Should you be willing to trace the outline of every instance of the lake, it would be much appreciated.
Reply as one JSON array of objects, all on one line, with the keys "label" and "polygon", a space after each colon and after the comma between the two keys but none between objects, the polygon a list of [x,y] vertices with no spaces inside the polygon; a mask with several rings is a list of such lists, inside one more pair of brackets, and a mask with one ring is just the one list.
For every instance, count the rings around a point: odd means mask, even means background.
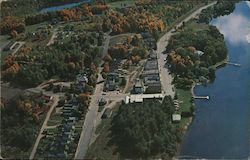
[{"label": "lake", "polygon": [[240,63],[241,67],[230,65],[221,68],[216,71],[216,78],[214,82],[206,86],[196,86],[194,91],[196,95],[210,95],[210,100],[195,100],[196,108],[196,115],[188,129],[183,141],[181,149],[180,158],[195,159],[195,158],[218,159],[246,159],[249,157],[250,147],[250,2],[244,2],[244,1],[237,4],[235,10],[230,15],[222,16],[212,20],[211,24],[216,26],[224,36],[228,50],[229,58],[230,61]]},{"label": "lake", "polygon": [[93,0],[84,0],[81,2],[75,3],[71,3],[58,6],[53,6],[41,9],[40,12],[43,13],[47,12],[56,11],[68,8],[71,8],[79,5],[83,3],[91,2]]}]

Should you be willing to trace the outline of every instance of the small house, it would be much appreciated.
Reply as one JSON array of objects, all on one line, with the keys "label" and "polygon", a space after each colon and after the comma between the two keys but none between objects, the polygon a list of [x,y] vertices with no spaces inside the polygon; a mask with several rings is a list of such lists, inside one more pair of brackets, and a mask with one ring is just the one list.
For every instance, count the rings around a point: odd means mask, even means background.
[{"label": "small house", "polygon": [[172,117],[172,121],[175,123],[179,123],[181,119],[181,115],[179,114],[173,114]]},{"label": "small house", "polygon": [[98,104],[100,105],[98,106],[102,106],[106,105],[107,101],[102,97],[103,98],[99,99]]},{"label": "small house", "polygon": [[149,94],[156,93],[161,93],[161,88],[162,90],[161,86],[161,82],[159,81],[151,83],[150,84],[149,82],[147,87],[145,93],[149,93],[147,94],[151,93]]},{"label": "small house", "polygon": [[134,84],[133,91],[132,92],[136,94],[139,94],[144,92],[144,86],[143,82],[139,79],[136,79],[135,86]]},{"label": "small house", "polygon": [[196,54],[199,56],[201,56],[205,53],[202,51],[199,50],[195,51],[195,55]]}]

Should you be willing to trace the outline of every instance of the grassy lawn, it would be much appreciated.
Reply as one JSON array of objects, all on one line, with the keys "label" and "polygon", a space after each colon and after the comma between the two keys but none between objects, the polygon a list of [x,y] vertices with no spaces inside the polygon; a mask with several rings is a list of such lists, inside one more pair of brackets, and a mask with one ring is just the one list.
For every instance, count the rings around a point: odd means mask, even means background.
[{"label": "grassy lawn", "polygon": [[[191,108],[192,104],[190,100],[192,96],[191,91],[189,90],[177,89],[177,91],[178,101],[182,103],[179,103],[180,107],[180,110],[176,112],[180,114],[183,112],[189,112],[190,110],[190,106]],[[182,127],[184,127],[188,123],[190,118],[189,117],[185,118],[187,117],[182,117],[182,119],[179,125]]]},{"label": "grassy lawn", "polygon": [[25,31],[25,33],[30,32],[34,32],[40,27],[46,27],[48,24],[48,22],[44,22],[42,23],[31,25],[26,26]]},{"label": "grassy lawn", "polygon": [[9,41],[11,37],[8,35],[0,35],[0,40],[1,44],[3,44]]},{"label": "grassy lawn", "polygon": [[208,30],[209,29],[209,25],[204,23],[198,23],[194,21],[190,21],[187,25],[187,28],[190,29],[194,29],[194,31],[199,31]]},{"label": "grassy lawn", "polygon": [[[8,35],[0,35],[0,40],[1,46],[0,44],[1,47],[6,45],[10,40],[11,42],[10,36]],[[3,63],[3,59],[9,54],[12,52],[10,51],[1,51],[1,63]]]},{"label": "grassy lawn", "polygon": [[52,114],[52,115],[49,120],[48,122],[48,126],[58,125],[61,124],[61,123],[63,119],[64,118],[60,115],[62,114],[56,113]]},{"label": "grassy lawn", "polygon": [[77,128],[81,130],[82,127],[84,122],[85,116],[84,118],[78,121],[77,122],[75,126],[75,128]]},{"label": "grassy lawn", "polygon": [[99,159],[119,159],[119,154],[115,153],[116,146],[110,144],[111,136],[110,138],[111,130],[110,132],[111,123],[112,119],[117,112],[118,111],[118,107],[113,108],[113,112],[112,117],[111,117],[107,119],[103,119],[101,124],[97,127],[96,132],[96,134],[100,134],[99,135],[94,143],[89,148],[85,158],[90,159],[94,158]]},{"label": "grassy lawn", "polygon": [[75,24],[76,31],[77,29],[82,30],[92,30],[96,29],[98,25],[101,25],[100,21],[101,22],[102,21],[98,16],[97,19],[99,19],[99,23],[97,22],[91,21],[81,22],[76,25]]},{"label": "grassy lawn", "polygon": [[13,52],[11,51],[1,51],[1,64],[5,63],[4,62],[4,60],[6,56],[11,54]]},{"label": "grassy lawn", "polygon": [[116,8],[121,8],[125,7],[134,6],[135,5],[135,1],[133,0],[127,0],[123,1],[120,1],[109,3],[109,7],[113,9]]},{"label": "grassy lawn", "polygon": [[113,46],[118,43],[124,43],[128,38],[129,37],[135,35],[135,33],[124,33],[126,34],[121,34],[114,36],[112,36],[112,38],[110,40],[109,46]]}]

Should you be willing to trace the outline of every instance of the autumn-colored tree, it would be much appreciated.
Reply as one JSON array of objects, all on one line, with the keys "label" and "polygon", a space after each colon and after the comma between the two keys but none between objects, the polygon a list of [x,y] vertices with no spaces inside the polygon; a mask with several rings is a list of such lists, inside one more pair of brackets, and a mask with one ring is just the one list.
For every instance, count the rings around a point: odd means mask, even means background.
[{"label": "autumn-colored tree", "polygon": [[16,58],[15,56],[11,55],[7,56],[6,56],[4,60],[4,65],[2,69],[6,69],[13,65]]},{"label": "autumn-colored tree", "polygon": [[135,8],[128,8],[126,14],[122,15],[117,12],[113,11],[108,12],[107,15],[108,19],[103,20],[103,29],[106,31],[111,28],[113,34],[118,34],[124,32],[130,32],[145,31],[149,31],[153,33],[155,31],[163,31],[165,27],[165,23],[159,18],[154,16],[152,13],[148,12],[141,12]]},{"label": "autumn-colored tree", "polygon": [[196,51],[196,48],[192,46],[190,46],[189,45],[188,50],[193,53]]},{"label": "autumn-colored tree", "polygon": [[32,50],[32,48],[28,47],[23,47],[19,49],[19,55],[25,55],[29,54]]},{"label": "autumn-colored tree", "polygon": [[69,70],[75,70],[76,66],[74,62],[71,62],[68,64]]},{"label": "autumn-colored tree", "polygon": [[112,56],[111,58],[110,54],[108,54],[104,56],[103,60],[107,62],[112,62]]},{"label": "autumn-colored tree", "polygon": [[127,46],[123,44],[116,44],[116,45],[110,48],[109,51],[108,51],[112,58],[115,59],[113,58],[119,59],[123,59],[127,57],[128,55],[129,49],[128,51],[128,46]]},{"label": "autumn-colored tree", "polygon": [[59,15],[63,18],[64,21],[74,20],[75,21],[79,21],[81,18],[81,13],[78,9],[74,8],[72,9],[66,9],[59,11],[58,10]]},{"label": "autumn-colored tree", "polygon": [[15,63],[10,67],[8,68],[2,73],[8,77],[13,77],[17,74],[20,69],[20,66],[16,63]]},{"label": "autumn-colored tree", "polygon": [[12,38],[15,38],[19,35],[18,34],[16,30],[12,30],[11,33],[10,33]]},{"label": "autumn-colored tree", "polygon": [[141,59],[141,57],[137,55],[135,56],[131,56],[131,59],[133,63],[138,63]]},{"label": "autumn-colored tree", "polygon": [[83,93],[79,94],[79,96],[80,100],[84,101],[88,101],[90,98],[90,93]]},{"label": "autumn-colored tree", "polygon": [[0,27],[0,33],[3,34],[9,34],[14,30],[18,33],[20,33],[24,31],[25,29],[25,25],[23,20],[19,18],[11,16],[7,16],[5,17],[1,20]]},{"label": "autumn-colored tree", "polygon": [[91,68],[90,68],[92,72],[93,73],[97,73],[98,71],[98,70],[97,66],[93,63],[91,63]]},{"label": "autumn-colored tree", "polygon": [[108,7],[106,4],[98,3],[99,4],[95,4],[91,6],[91,12],[94,14],[100,14],[109,8]]},{"label": "autumn-colored tree", "polygon": [[105,64],[104,62],[103,71],[103,72],[108,73],[109,71],[109,63],[107,61]]}]

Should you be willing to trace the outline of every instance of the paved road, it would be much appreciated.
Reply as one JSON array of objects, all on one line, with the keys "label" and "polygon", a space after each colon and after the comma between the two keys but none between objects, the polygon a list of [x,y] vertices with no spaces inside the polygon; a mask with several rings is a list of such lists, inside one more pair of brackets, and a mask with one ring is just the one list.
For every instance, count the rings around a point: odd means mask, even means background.
[{"label": "paved road", "polygon": [[[77,149],[75,155],[75,159],[83,159],[85,155],[86,154],[92,138],[94,137],[96,126],[97,126],[99,122],[98,117],[101,115],[99,114],[98,113],[98,108],[99,108],[98,104],[98,100],[103,97],[105,100],[110,101],[120,102],[120,101],[124,100],[126,95],[117,91],[112,92],[104,93],[103,92],[104,83],[99,83],[101,84],[97,84],[95,90],[94,94],[91,97],[91,101],[89,105],[89,109],[86,115],[82,130]],[[98,74],[98,80],[96,81],[100,81],[103,79],[102,78],[101,74]],[[99,70],[101,71],[102,69],[100,68]]]},{"label": "paved road", "polygon": [[[172,30],[168,32],[162,37],[161,37],[157,43],[157,50],[156,50],[158,57],[158,62],[160,73],[161,80],[162,84],[162,88],[165,95],[172,95],[170,96],[174,97],[174,86],[170,83],[172,83],[173,78],[169,73],[169,71],[167,67],[165,67],[165,61],[167,57],[167,54],[162,54],[168,44],[168,42],[171,37],[174,33],[171,32],[174,30]],[[177,28],[181,27],[184,21],[185,22],[186,22],[193,18],[195,18],[202,10],[215,4],[216,4],[216,1],[202,7],[195,11],[187,17],[182,21],[176,25]]]},{"label": "paved road", "polygon": [[43,136],[42,134],[44,130],[47,126],[47,123],[54,109],[57,105],[58,104],[59,98],[58,96],[54,96],[54,100],[52,101],[54,101],[52,105],[47,113],[46,117],[43,124],[37,137],[36,141],[34,145],[31,153],[29,159],[34,159],[35,154],[40,141]]},{"label": "paved road", "polygon": [[[85,120],[83,125],[81,134],[77,148],[75,155],[75,159],[83,159],[86,153],[91,139],[94,132],[94,125],[98,112],[98,101],[100,96],[101,96],[104,84],[105,83],[101,83],[96,85],[95,91],[92,97],[91,96],[91,101],[89,105],[89,109],[86,115]],[[101,74],[98,74],[98,81],[101,80]]]},{"label": "paved road", "polygon": [[55,29],[51,32],[53,32],[51,37],[48,43],[47,42],[47,46],[49,46],[54,43],[55,39],[57,36],[57,30]]},{"label": "paved road", "polygon": [[109,44],[111,37],[110,35],[111,31],[107,32],[109,33],[104,33],[105,42],[104,43],[103,47],[102,58],[106,56],[108,52]]},{"label": "paved road", "polygon": [[[104,108],[98,115],[96,120],[95,123],[94,128],[96,131],[96,127],[97,128],[100,123],[101,125],[102,118],[101,118],[105,110]],[[121,100],[117,100],[119,99],[115,100],[105,106],[105,108],[109,108],[111,109],[115,107],[120,101],[121,103]],[[91,139],[90,145],[92,145],[92,143],[94,143],[97,138],[100,134],[101,133],[97,134],[96,135],[95,131]]]}]

